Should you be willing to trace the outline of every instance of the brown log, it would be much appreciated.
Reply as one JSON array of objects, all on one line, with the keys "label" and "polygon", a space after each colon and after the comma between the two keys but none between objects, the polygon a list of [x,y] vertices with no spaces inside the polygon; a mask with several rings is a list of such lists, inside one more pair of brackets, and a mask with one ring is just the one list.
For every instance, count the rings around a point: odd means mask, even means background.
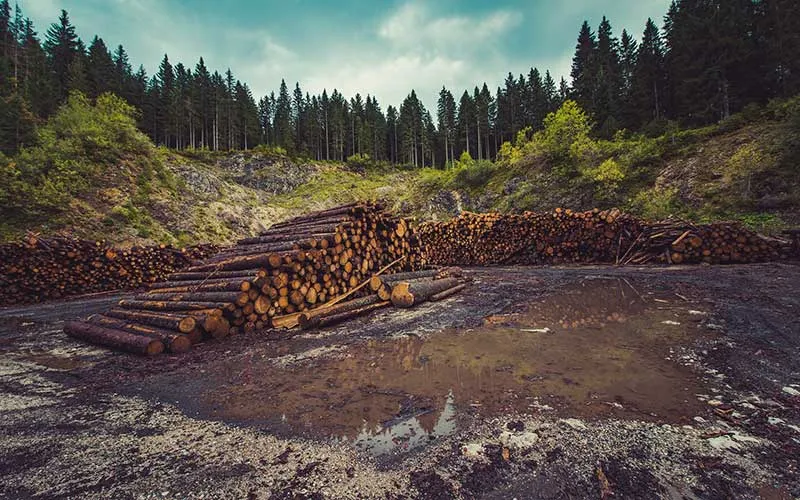
[{"label": "brown log", "polygon": [[71,321],[65,324],[64,331],[67,335],[95,344],[140,355],[155,355],[164,352],[164,345],[160,340],[147,336],[102,327],[88,323]]},{"label": "brown log", "polygon": [[300,314],[298,317],[298,322],[301,328],[306,329],[313,326],[312,321],[316,318],[323,316],[333,315],[357,309],[379,302],[380,300],[377,295],[369,295],[369,296],[340,303],[330,307],[313,309]]},{"label": "brown log", "polygon": [[152,301],[209,302],[227,303],[231,302],[235,302],[241,293],[247,293],[238,290],[231,292],[220,291],[212,292],[184,292],[176,293],[166,292],[162,293],[150,292],[133,296],[136,301]]},{"label": "brown log", "polygon": [[185,311],[211,309],[225,307],[226,302],[183,302],[135,300],[130,300],[124,299],[119,301],[118,305],[123,308],[128,309],[150,311]]},{"label": "brown log", "polygon": [[245,291],[249,290],[255,277],[251,275],[248,277],[207,279],[203,280],[161,282],[153,284],[149,288],[148,292],[157,293],[186,292],[209,292],[232,291]]},{"label": "brown log", "polygon": [[161,341],[165,346],[167,351],[176,354],[187,352],[190,350],[193,343],[188,334],[183,334],[168,330],[142,325],[100,315],[94,315],[88,318],[87,322],[103,327],[151,337]]},{"label": "brown log", "polygon": [[353,319],[360,316],[365,315],[376,310],[387,307],[392,305],[391,301],[383,301],[352,310],[330,315],[317,316],[310,321],[314,324],[307,327],[310,328],[321,328],[334,325],[346,321]]},{"label": "brown log", "polygon": [[133,311],[121,309],[111,309],[103,315],[115,318],[127,320],[138,323],[177,331],[183,333],[188,333],[195,329],[197,325],[197,320],[190,316],[179,316],[148,312]]},{"label": "brown log", "polygon": [[241,278],[245,279],[252,278],[256,271],[246,270],[244,271],[221,271],[211,274],[204,272],[181,272],[173,273],[168,276],[169,281],[184,281],[201,282],[219,279]]},{"label": "brown log", "polygon": [[409,308],[424,302],[430,298],[430,297],[460,284],[459,280],[455,278],[445,278],[440,280],[424,281],[406,281],[398,283],[392,288],[391,301],[396,307]]},{"label": "brown log", "polygon": [[439,301],[458,293],[466,288],[467,284],[460,284],[451,288],[430,296],[428,300],[432,302]]}]

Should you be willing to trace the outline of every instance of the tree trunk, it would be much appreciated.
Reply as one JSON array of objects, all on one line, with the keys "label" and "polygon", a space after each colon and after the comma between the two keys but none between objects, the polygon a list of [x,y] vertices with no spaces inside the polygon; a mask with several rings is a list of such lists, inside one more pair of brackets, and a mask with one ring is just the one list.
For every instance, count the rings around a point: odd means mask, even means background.
[{"label": "tree trunk", "polygon": [[92,343],[136,354],[145,355],[155,355],[164,352],[164,344],[159,340],[146,336],[102,327],[88,323],[78,322],[69,322],[64,325],[64,330],[67,335]]}]

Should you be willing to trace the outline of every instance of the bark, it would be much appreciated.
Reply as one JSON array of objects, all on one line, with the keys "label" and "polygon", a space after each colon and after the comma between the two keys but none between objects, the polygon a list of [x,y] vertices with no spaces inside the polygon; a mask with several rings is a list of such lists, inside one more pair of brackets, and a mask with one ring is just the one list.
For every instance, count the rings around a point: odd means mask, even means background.
[{"label": "bark", "polygon": [[164,345],[161,341],[148,336],[131,333],[102,327],[88,323],[80,322],[69,322],[65,324],[64,330],[67,335],[95,344],[131,353],[150,356],[162,353],[164,350]]}]

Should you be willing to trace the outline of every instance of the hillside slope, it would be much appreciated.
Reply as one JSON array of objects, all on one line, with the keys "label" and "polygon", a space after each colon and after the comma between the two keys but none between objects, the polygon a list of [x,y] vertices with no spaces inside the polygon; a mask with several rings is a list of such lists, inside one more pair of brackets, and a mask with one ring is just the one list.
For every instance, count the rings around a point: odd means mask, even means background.
[{"label": "hillside slope", "polygon": [[[395,210],[419,219],[441,219],[465,211],[549,210],[558,206],[580,209],[617,206],[651,219],[676,216],[697,220],[739,219],[756,230],[769,232],[800,223],[800,133],[800,99],[750,111],[719,125],[695,130],[668,130],[657,138],[618,135],[613,141],[598,141],[588,137],[589,123],[579,110],[566,107],[550,117],[546,129],[535,134],[524,130],[513,144],[505,144],[496,162],[475,161],[465,156],[449,170],[401,168],[363,160],[343,164],[292,159],[266,148],[243,152],[171,151],[155,147],[135,130],[103,138],[96,124],[76,127],[76,122],[100,120],[88,103],[73,103],[62,123],[57,118],[40,132],[40,145],[7,162],[8,171],[0,188],[3,215],[0,228],[3,239],[16,239],[29,230],[46,234],[65,233],[87,238],[104,238],[119,244],[171,243],[181,245],[199,242],[227,243],[256,233],[277,221],[305,212],[359,199],[385,199]],[[69,113],[81,116],[81,120],[70,119]]]}]

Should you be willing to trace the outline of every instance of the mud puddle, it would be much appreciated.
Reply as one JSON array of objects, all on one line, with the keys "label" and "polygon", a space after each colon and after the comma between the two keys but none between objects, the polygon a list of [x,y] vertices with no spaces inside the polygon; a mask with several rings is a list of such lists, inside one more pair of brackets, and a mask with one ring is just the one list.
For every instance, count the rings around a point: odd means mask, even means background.
[{"label": "mud puddle", "polygon": [[559,415],[586,418],[624,417],[676,423],[688,422],[702,407],[694,395],[704,392],[692,371],[668,359],[672,347],[691,344],[702,334],[699,325],[705,311],[691,311],[684,300],[667,291],[646,291],[645,284],[633,285],[626,279],[587,279],[531,303],[523,313],[489,317],[481,328],[462,330],[446,330],[424,339],[415,336],[365,341],[338,352],[283,366],[253,353],[207,366],[187,379],[148,383],[147,390],[200,416],[264,428],[269,431],[346,442],[375,456],[412,451],[450,434],[473,419],[520,413],[552,412]]}]

